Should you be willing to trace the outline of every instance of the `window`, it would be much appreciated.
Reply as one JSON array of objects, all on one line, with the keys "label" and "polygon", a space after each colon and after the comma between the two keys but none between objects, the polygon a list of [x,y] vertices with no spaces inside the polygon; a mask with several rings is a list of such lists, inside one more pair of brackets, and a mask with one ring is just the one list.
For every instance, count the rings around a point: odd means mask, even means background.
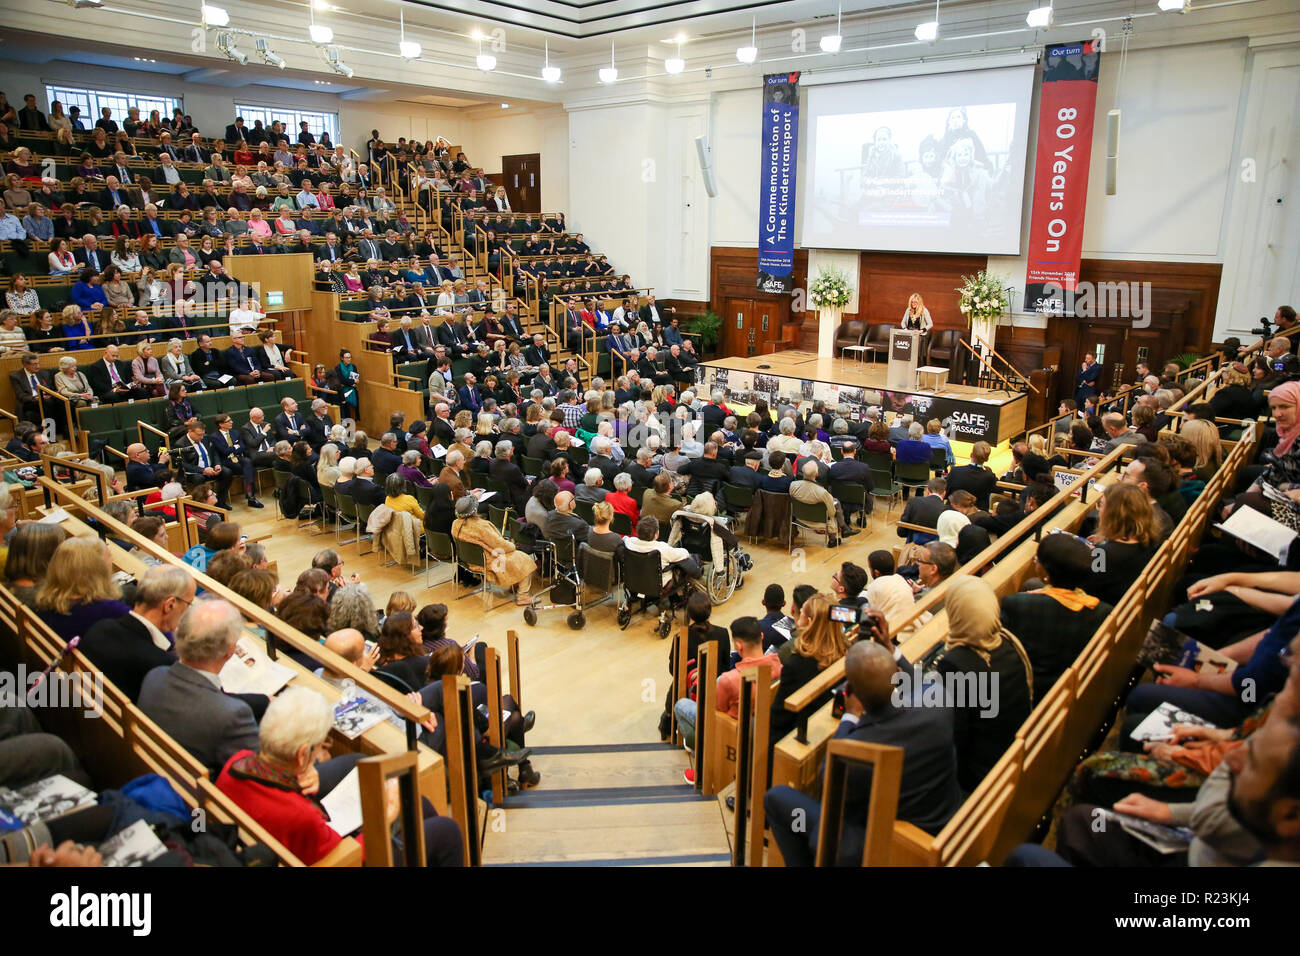
[{"label": "window", "polygon": [[112,118],[120,123],[127,116],[129,107],[138,107],[142,119],[147,119],[153,110],[157,110],[164,121],[169,120],[176,108],[183,108],[183,101],[179,98],[149,94],[98,90],[52,85],[46,85],[47,102],[61,101],[65,113],[70,112],[72,106],[78,106],[83,123],[89,129],[100,117],[102,108],[107,107],[112,110]]},{"label": "window", "polygon": [[253,127],[256,121],[260,120],[267,131],[277,119],[284,127],[291,147],[296,146],[301,122],[307,122],[308,129],[319,143],[323,133],[328,133],[331,143],[338,144],[339,140],[338,115],[334,113],[316,112],[283,107],[235,104],[235,116],[244,116],[246,127]]}]

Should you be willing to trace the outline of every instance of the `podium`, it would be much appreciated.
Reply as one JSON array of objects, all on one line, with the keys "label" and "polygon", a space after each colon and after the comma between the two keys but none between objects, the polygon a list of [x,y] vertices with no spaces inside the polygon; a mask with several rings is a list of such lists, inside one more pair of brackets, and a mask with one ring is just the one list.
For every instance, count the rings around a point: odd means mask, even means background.
[{"label": "podium", "polygon": [[887,370],[887,387],[893,390],[910,391],[916,388],[916,371],[920,361],[919,351],[923,333],[918,330],[895,328],[890,330]]}]

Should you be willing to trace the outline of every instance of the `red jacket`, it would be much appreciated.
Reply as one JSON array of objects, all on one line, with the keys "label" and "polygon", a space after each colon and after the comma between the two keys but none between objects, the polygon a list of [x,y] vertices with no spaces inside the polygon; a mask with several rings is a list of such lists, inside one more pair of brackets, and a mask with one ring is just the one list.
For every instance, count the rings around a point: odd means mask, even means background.
[{"label": "red jacket", "polygon": [[240,772],[251,765],[266,767],[251,750],[243,750],[232,756],[217,778],[216,785],[302,862],[310,866],[329,854],[341,841],[341,837],[328,826],[326,813],[317,802],[298,791],[296,781],[286,778],[279,783]]}]

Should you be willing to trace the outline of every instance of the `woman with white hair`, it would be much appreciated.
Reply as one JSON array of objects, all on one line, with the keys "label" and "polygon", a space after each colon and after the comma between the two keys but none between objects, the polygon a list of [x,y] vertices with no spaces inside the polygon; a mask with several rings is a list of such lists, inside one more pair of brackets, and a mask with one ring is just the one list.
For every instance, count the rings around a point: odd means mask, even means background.
[{"label": "woman with white hair", "polygon": [[609,420],[602,420],[597,427],[597,436],[608,439],[609,444],[607,454],[615,464],[621,467],[626,457],[623,449],[615,439],[614,432],[614,423]]},{"label": "woman with white hair", "polygon": [[57,392],[68,399],[74,408],[83,407],[96,399],[84,373],[78,370],[76,358],[67,354],[59,358],[58,371],[53,377],[53,383]]},{"label": "woman with white hair", "polygon": [[[334,706],[316,691],[301,687],[289,687],[272,700],[258,727],[258,751],[240,750],[226,763],[217,780],[217,787],[261,824],[301,861],[311,866],[338,850],[344,841],[330,826],[320,802],[343,780],[364,755],[350,754],[320,761],[334,721]],[[422,798],[422,808],[427,866],[464,866],[464,852],[459,828],[452,818],[438,816],[431,802]],[[397,820],[401,806],[395,779],[386,785],[385,819],[389,826]],[[394,842],[395,861],[402,858],[402,846]]]},{"label": "woman with white hair", "polygon": [[476,443],[473,450],[473,457],[469,463],[468,467],[470,471],[486,476],[489,473],[494,449],[493,443],[489,440],[483,440]]},{"label": "woman with white hair", "polygon": [[338,466],[340,458],[340,454],[338,446],[332,443],[327,443],[321,446],[316,469],[317,479],[320,486],[332,488],[340,477],[340,470]]},{"label": "woman with white hair", "polygon": [[700,427],[697,421],[687,421],[682,427],[682,439],[680,449],[680,454],[689,459],[702,458],[704,452],[703,443],[695,438]]}]

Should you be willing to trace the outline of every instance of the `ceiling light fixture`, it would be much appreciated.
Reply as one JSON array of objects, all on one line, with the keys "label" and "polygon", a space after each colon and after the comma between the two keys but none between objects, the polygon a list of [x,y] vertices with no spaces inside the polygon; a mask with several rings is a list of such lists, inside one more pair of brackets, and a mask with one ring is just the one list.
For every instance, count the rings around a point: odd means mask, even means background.
[{"label": "ceiling light fixture", "polygon": [[545,55],[544,66],[541,72],[541,76],[544,81],[549,84],[557,83],[561,79],[562,72],[560,68],[549,65],[549,40],[545,41]]},{"label": "ceiling light fixture", "polygon": [[496,68],[497,62],[497,58],[490,53],[484,53],[482,49],[482,38],[480,34],[479,41],[479,50],[475,61],[478,69],[484,72],[490,72]]},{"label": "ceiling light fixture", "polygon": [[756,43],[756,21],[752,20],[751,27],[751,41],[750,45],[737,48],[736,55],[738,61],[746,65],[751,65],[756,61],[759,52]]},{"label": "ceiling light fixture", "polygon": [[400,33],[400,37],[398,46],[400,55],[405,59],[410,60],[417,59],[421,56],[422,48],[418,42],[406,40],[404,30],[404,11],[399,11]]},{"label": "ceiling light fixture", "polygon": [[1030,11],[1026,18],[1027,26],[1033,29],[1050,29],[1053,21],[1053,7],[1051,2],[1048,6],[1035,8]]},{"label": "ceiling light fixture", "polygon": [[840,51],[842,43],[842,5],[837,7],[837,25],[835,34],[824,36],[820,39],[819,44],[821,51],[828,54],[836,54]]},{"label": "ceiling light fixture", "polygon": [[355,72],[342,61],[340,52],[337,47],[329,47],[326,52],[327,57],[330,67],[337,73],[351,79]]},{"label": "ceiling light fixture", "polygon": [[221,27],[228,26],[230,17],[227,10],[219,7],[203,4],[200,9],[204,28]]},{"label": "ceiling light fixture", "polygon": [[615,65],[614,43],[611,41],[611,63],[609,67],[601,68],[598,72],[598,77],[601,83],[611,84],[617,81],[618,75],[618,71]]},{"label": "ceiling light fixture", "polygon": [[1158,0],[1157,6],[1160,11],[1165,12],[1176,12],[1186,14],[1190,8],[1190,0]]},{"label": "ceiling light fixture", "polygon": [[918,41],[932,43],[937,40],[939,32],[939,0],[936,0],[935,13],[935,17],[933,21],[922,23],[917,26],[914,32],[915,37]]},{"label": "ceiling light fixture", "polygon": [[228,32],[218,33],[217,42],[218,48],[228,59],[237,63],[242,66],[247,64],[248,56],[236,48],[234,35]]},{"label": "ceiling light fixture", "polygon": [[681,55],[681,46],[679,42],[676,56],[665,59],[664,64],[665,71],[673,76],[681,73],[685,70],[685,62]]},{"label": "ceiling light fixture", "polygon": [[320,46],[324,46],[330,44],[333,40],[333,32],[331,28],[325,25],[319,25],[315,23],[314,16],[315,4],[309,8],[309,34],[312,42]]},{"label": "ceiling light fixture", "polygon": [[255,43],[255,47],[257,52],[263,61],[267,64],[282,70],[286,68],[286,61],[269,49],[269,41],[265,38],[256,38]]}]

